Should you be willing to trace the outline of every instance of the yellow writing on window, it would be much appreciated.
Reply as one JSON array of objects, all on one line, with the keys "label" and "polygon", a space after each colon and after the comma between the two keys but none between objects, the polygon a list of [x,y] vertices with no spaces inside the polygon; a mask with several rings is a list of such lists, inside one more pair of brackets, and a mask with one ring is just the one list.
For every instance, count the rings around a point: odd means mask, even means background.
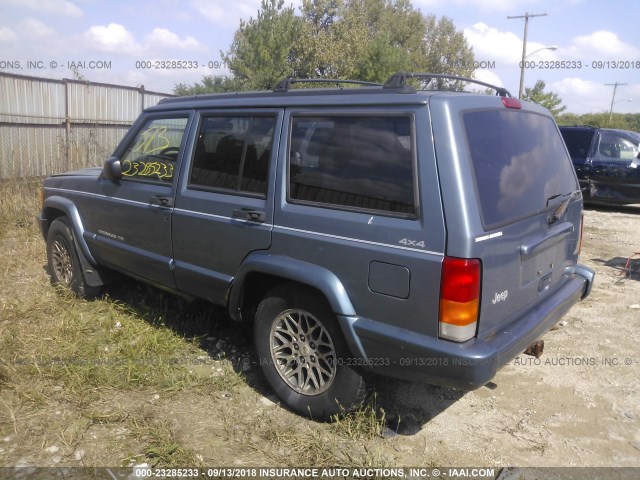
[{"label": "yellow writing on window", "polygon": [[134,160],[136,161],[125,160],[122,164],[122,175],[129,177],[152,177],[164,180],[169,180],[173,178],[174,166],[171,164],[163,163],[156,161],[149,161],[149,162]]},{"label": "yellow writing on window", "polygon": [[141,133],[138,143],[134,147],[132,151],[138,153],[151,154],[156,152],[160,152],[171,146],[171,141],[166,137],[167,127],[165,126],[154,126]]}]

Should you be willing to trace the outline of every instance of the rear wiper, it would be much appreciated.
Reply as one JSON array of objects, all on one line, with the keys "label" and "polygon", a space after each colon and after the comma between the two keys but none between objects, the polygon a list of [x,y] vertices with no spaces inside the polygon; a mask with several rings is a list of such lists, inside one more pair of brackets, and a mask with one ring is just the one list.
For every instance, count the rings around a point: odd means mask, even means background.
[{"label": "rear wiper", "polygon": [[553,195],[547,198],[546,205],[548,206],[550,201],[556,198],[561,197],[567,197],[556,209],[553,214],[549,215],[547,218],[548,223],[552,224],[558,221],[564,214],[570,202],[574,195],[580,191],[575,191],[564,194],[559,194]]}]

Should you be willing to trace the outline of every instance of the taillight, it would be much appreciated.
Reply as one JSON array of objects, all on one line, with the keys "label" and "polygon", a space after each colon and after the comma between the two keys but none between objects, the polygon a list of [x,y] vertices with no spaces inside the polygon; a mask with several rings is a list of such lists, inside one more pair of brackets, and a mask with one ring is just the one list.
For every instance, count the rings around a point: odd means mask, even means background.
[{"label": "taillight", "polygon": [[460,342],[468,340],[475,335],[478,318],[480,298],[481,270],[481,263],[479,259],[467,259],[451,257],[445,257],[442,266],[440,300],[439,333],[440,337]]},{"label": "taillight", "polygon": [[503,105],[508,108],[521,109],[521,103],[517,98],[509,97],[501,97]]}]

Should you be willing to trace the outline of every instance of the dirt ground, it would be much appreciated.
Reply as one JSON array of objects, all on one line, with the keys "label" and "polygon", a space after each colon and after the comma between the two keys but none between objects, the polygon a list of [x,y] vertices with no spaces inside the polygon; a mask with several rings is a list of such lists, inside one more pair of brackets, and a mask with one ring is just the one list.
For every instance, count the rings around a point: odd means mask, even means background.
[{"label": "dirt ground", "polygon": [[[0,377],[0,466],[11,467],[22,465],[128,466],[196,463],[209,466],[264,466],[341,465],[398,467],[433,466],[485,467],[520,466],[640,466],[640,271],[625,276],[624,268],[628,257],[640,251],[640,207],[586,209],[581,261],[597,271],[596,283],[590,297],[574,307],[558,326],[545,336],[545,351],[541,359],[522,355],[501,369],[492,382],[474,393],[380,378],[374,380],[377,416],[366,415],[336,425],[316,422],[299,417],[278,406],[254,363],[251,345],[246,338],[223,322],[200,332],[195,354],[203,365],[188,365],[189,372],[216,383],[204,391],[186,387],[168,393],[148,379],[147,386],[121,388],[97,381],[80,402],[67,392],[68,378],[60,375],[55,381],[39,380],[37,371],[23,377],[23,366],[6,371],[4,388]],[[9,263],[2,274],[43,297],[14,315],[17,305],[0,295],[8,323],[0,326],[19,335],[29,331],[29,312],[57,302],[44,271],[44,243],[40,238],[24,242],[19,235],[6,237],[3,246],[22,252],[21,274]],[[167,323],[174,306],[183,320],[201,313],[198,309],[161,293],[142,294],[142,303],[166,302]],[[65,311],[88,315],[113,315],[104,298],[89,302],[70,303]],[[109,297],[139,309],[131,300],[145,290],[134,282],[108,292]],[[128,314],[114,325],[114,335],[123,335],[132,323],[148,321]],[[176,328],[180,342],[194,334],[190,327]],[[384,410],[382,435],[372,434],[381,420],[380,409]],[[9,351],[11,336],[5,335],[4,350]],[[218,381],[226,375],[231,379],[228,383]],[[14,288],[6,282],[7,295]],[[630,265],[640,267],[640,258]],[[223,356],[227,364],[217,362]]]}]

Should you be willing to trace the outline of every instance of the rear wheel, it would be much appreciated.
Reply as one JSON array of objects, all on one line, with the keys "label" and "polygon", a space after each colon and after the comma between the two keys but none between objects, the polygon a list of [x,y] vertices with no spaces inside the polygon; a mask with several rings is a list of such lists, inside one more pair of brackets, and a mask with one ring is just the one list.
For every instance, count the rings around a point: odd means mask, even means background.
[{"label": "rear wheel", "polygon": [[365,386],[362,376],[351,365],[349,351],[333,313],[322,298],[305,288],[295,285],[287,284],[275,288],[260,302],[256,314],[254,328],[254,341],[263,371],[271,387],[286,406],[299,413],[317,419],[325,420],[336,414],[353,409],[361,403],[365,394]]},{"label": "rear wheel", "polygon": [[81,298],[91,298],[96,296],[100,292],[100,287],[92,287],[88,285],[84,277],[80,261],[74,244],[73,235],[65,217],[54,220],[49,228],[47,236],[47,250],[48,268],[52,284],[58,284],[68,288],[77,296]]}]

